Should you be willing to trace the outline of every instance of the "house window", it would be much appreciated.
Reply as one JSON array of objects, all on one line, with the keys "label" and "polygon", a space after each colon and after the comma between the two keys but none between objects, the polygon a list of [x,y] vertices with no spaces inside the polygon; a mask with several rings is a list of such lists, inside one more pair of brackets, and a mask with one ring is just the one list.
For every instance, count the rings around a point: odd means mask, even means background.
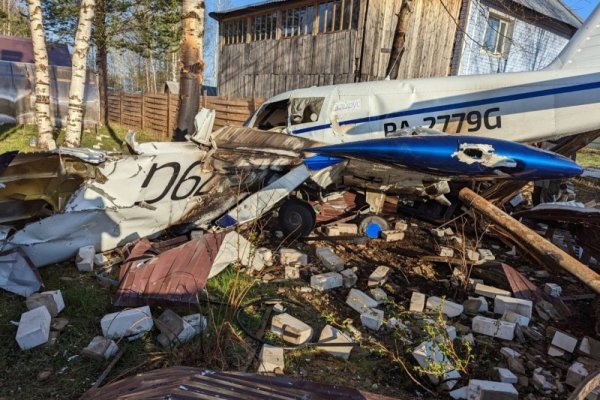
[{"label": "house window", "polygon": [[507,20],[497,16],[490,14],[484,38],[483,46],[486,51],[495,55],[505,55],[508,43],[510,39],[509,37],[510,33],[510,22]]}]

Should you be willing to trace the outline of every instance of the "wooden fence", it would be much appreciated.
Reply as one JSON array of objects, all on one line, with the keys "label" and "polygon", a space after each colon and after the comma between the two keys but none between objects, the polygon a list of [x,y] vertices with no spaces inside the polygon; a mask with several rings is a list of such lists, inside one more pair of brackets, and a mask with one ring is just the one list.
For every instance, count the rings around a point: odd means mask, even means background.
[{"label": "wooden fence", "polygon": [[[119,92],[111,92],[108,96],[108,115],[109,121],[129,128],[158,133],[166,140],[171,139],[176,123],[178,104],[178,95],[169,94],[151,94],[143,93],[139,94]],[[229,125],[241,126],[260,105],[262,101],[257,99],[231,98],[212,96],[203,96],[200,100],[200,107],[216,110],[214,129]]]}]

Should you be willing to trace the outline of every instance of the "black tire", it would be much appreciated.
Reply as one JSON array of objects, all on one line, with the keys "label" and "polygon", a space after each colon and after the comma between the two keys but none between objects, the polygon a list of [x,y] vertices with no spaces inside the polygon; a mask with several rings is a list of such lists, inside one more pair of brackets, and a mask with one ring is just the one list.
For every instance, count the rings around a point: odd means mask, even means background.
[{"label": "black tire", "polygon": [[315,227],[316,221],[316,215],[311,206],[307,203],[298,199],[289,199],[279,208],[279,221],[280,227],[286,237],[290,237],[294,238],[305,237],[309,235]]},{"label": "black tire", "polygon": [[[369,215],[362,219],[359,225],[359,232],[365,236],[372,238],[378,238],[381,231],[385,231],[390,229],[389,223],[383,218],[379,216],[373,215]],[[379,228],[373,228],[377,226]]]}]

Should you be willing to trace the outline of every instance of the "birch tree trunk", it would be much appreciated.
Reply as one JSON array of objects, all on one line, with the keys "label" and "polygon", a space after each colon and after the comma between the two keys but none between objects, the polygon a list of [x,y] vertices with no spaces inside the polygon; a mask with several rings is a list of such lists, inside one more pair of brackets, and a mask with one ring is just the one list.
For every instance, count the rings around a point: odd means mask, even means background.
[{"label": "birch tree trunk", "polygon": [[84,110],[84,97],[87,67],[87,57],[91,35],[92,23],[94,19],[95,4],[95,0],[82,0],[72,59],[72,69],[71,80],[69,96],[68,119],[64,145],[68,147],[79,147],[81,139],[83,114]]},{"label": "birch tree trunk", "polygon": [[35,119],[38,130],[37,143],[38,148],[44,150],[54,150],[56,146],[53,136],[52,122],[50,108],[50,84],[48,55],[45,42],[45,33],[43,25],[42,8],[41,10],[40,0],[28,0],[28,6],[30,18],[32,41],[34,53],[35,71]]},{"label": "birch tree trunk", "polygon": [[204,63],[202,59],[202,49],[204,33],[204,16],[205,6],[204,1],[194,0],[183,0],[182,9],[182,25],[183,33],[181,55],[180,86],[178,115],[177,118],[177,125],[174,134],[174,141],[184,141],[186,135],[191,135],[194,131],[194,127],[193,123],[195,114],[198,112],[200,91],[203,79]]}]

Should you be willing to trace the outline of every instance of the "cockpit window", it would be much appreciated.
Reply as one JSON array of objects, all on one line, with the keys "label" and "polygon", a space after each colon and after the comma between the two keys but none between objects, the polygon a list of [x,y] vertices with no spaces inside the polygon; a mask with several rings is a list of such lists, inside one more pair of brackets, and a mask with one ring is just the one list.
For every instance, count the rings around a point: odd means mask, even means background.
[{"label": "cockpit window", "polygon": [[318,120],[324,101],[324,97],[310,97],[306,98],[292,98],[290,106],[290,115],[291,125],[295,125],[315,122]]},{"label": "cockpit window", "polygon": [[288,108],[288,100],[284,100],[275,102],[268,104],[261,110],[259,112],[255,120],[255,125],[258,129],[267,130],[277,127],[283,127],[287,126]]}]

